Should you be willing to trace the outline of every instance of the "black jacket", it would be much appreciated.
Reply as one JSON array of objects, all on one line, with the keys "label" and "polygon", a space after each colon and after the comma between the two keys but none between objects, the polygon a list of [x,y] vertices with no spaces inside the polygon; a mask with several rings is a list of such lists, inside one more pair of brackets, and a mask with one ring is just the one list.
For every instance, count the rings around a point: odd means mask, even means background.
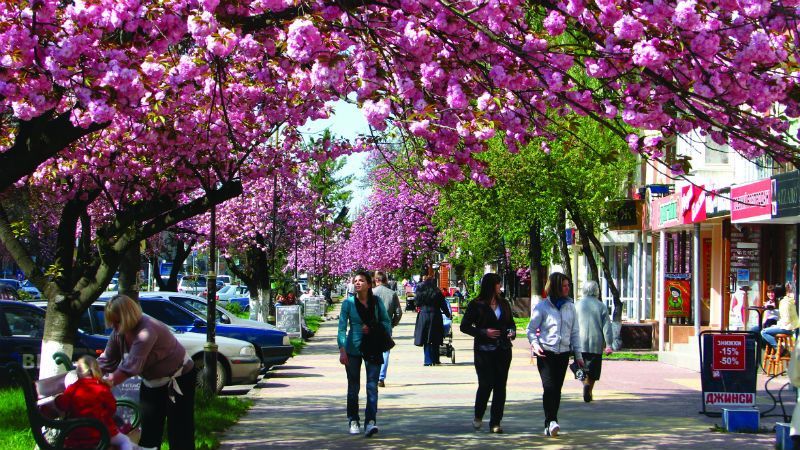
[{"label": "black jacket", "polygon": [[426,344],[441,345],[444,339],[444,328],[442,315],[451,317],[450,311],[445,297],[437,287],[431,282],[425,282],[418,288],[414,298],[416,303],[420,310],[416,320],[414,336],[414,342],[416,346],[422,346]]},{"label": "black jacket", "polygon": [[[511,339],[515,338],[516,334],[516,327],[510,312],[511,308],[505,303],[499,320],[490,306],[486,303],[474,300],[468,304],[465,314],[461,320],[460,330],[464,333],[474,337],[474,349],[479,350],[483,345],[483,349],[495,346],[498,348],[505,349],[511,348]],[[495,339],[488,337],[486,333],[489,328],[497,329],[501,331],[500,337]],[[514,330],[512,337],[510,339],[506,330]]]}]

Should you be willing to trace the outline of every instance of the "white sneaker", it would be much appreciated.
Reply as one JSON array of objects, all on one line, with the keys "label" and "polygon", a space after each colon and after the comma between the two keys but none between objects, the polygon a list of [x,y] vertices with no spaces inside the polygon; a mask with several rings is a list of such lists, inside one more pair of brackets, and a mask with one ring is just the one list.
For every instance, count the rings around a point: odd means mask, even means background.
[{"label": "white sneaker", "polygon": [[355,420],[349,422],[349,434],[353,434],[352,435],[361,433],[360,432],[360,425],[359,421]]},{"label": "white sneaker", "polygon": [[365,429],[365,437],[370,437],[377,433],[378,433],[379,429],[377,425],[376,425],[374,421],[371,421],[366,424]]},{"label": "white sneaker", "polygon": [[555,421],[551,421],[548,428],[547,427],[546,433],[548,436],[557,437],[559,432],[560,432],[560,428],[559,424]]},{"label": "white sneaker", "polygon": [[475,430],[477,431],[481,429],[482,425],[482,420],[477,418],[475,418],[472,423],[474,430]]}]

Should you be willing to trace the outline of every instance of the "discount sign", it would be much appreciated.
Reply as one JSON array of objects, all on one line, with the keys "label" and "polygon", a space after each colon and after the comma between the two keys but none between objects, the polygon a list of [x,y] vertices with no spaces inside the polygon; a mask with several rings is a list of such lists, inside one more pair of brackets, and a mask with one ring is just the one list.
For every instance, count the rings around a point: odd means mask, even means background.
[{"label": "discount sign", "polygon": [[746,339],[745,335],[713,335],[713,351],[712,370],[717,371],[742,371],[746,370],[745,357],[745,349]]}]

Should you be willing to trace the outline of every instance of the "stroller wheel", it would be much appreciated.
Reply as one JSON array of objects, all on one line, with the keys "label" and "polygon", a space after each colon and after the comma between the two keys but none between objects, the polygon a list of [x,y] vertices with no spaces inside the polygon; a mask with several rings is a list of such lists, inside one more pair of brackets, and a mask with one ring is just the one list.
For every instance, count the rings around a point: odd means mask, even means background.
[{"label": "stroller wheel", "polygon": [[455,349],[452,349],[451,354],[451,363],[454,364],[455,364]]}]

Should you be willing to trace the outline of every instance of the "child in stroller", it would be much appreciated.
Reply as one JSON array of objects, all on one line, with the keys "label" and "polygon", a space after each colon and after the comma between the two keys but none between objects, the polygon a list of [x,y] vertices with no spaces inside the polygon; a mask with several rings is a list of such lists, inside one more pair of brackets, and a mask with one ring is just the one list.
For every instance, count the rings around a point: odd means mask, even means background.
[{"label": "child in stroller", "polygon": [[[452,326],[452,319],[447,317],[445,314],[442,314],[443,319],[444,331],[443,335],[444,337],[443,343],[439,347],[439,355],[444,356],[451,359],[451,363],[455,365],[455,350],[452,344],[453,339]],[[452,318],[452,310],[449,299],[448,297],[447,306],[450,311],[450,315]]]}]

